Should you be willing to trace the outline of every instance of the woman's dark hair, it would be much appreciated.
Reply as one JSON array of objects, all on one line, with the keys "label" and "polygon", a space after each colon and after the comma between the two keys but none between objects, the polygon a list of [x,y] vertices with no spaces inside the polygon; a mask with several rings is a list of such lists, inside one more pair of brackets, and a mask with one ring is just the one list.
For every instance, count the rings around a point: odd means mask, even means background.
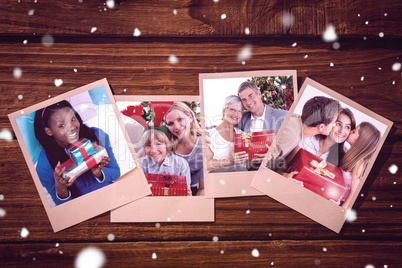
[{"label": "woman's dark hair", "polygon": [[60,147],[56,142],[53,136],[47,135],[44,129],[46,127],[50,127],[50,120],[52,115],[57,111],[64,108],[68,108],[73,111],[80,124],[80,128],[79,135],[80,138],[86,138],[100,145],[101,145],[99,140],[95,134],[95,131],[84,124],[80,116],[74,109],[68,101],[63,100],[57,103],[51,105],[40,110],[36,111],[34,121],[34,129],[35,135],[40,144],[46,152],[47,157],[52,168],[54,170],[58,162],[62,163],[68,160],[68,156],[63,148]]}]

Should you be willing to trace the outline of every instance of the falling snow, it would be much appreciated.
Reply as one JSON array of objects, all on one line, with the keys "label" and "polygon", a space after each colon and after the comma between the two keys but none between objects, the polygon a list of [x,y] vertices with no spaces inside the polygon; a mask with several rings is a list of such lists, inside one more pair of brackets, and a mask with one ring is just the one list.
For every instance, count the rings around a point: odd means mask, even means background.
[{"label": "falling snow", "polygon": [[246,190],[242,190],[242,192],[241,192],[243,195],[246,194]]},{"label": "falling snow", "polygon": [[94,33],[97,29],[97,27],[92,27],[91,29],[91,33]]},{"label": "falling snow", "polygon": [[331,61],[330,66],[333,67],[334,65],[333,61],[332,63]]},{"label": "falling snow", "polygon": [[175,15],[177,15],[177,10],[175,8],[173,11],[174,16]]},{"label": "falling snow", "polygon": [[0,194],[0,200],[4,200],[4,195]]},{"label": "falling snow", "polygon": [[218,3],[220,1],[218,0],[213,0],[214,3]]},{"label": "falling snow", "polygon": [[292,47],[296,47],[297,45],[296,41],[295,43],[292,44]]},{"label": "falling snow", "polygon": [[247,209],[246,214],[249,214],[250,212],[250,210],[248,210]]},{"label": "falling snow", "polygon": [[282,17],[282,25],[285,27],[289,27],[293,24],[294,20],[294,18],[292,14],[290,13],[284,13]]},{"label": "falling snow", "polygon": [[224,180],[220,180],[220,184],[223,185],[225,185],[225,181]]},{"label": "falling snow", "polygon": [[33,9],[28,11],[28,15],[30,16],[34,15],[34,10]]},{"label": "falling snow", "polygon": [[382,32],[380,32],[379,35],[380,38],[384,37],[384,33]]},{"label": "falling snow", "polygon": [[222,250],[221,249],[220,254],[224,254],[224,250]]},{"label": "falling snow", "polygon": [[113,234],[108,234],[107,239],[110,241],[114,241],[115,237],[115,235]]},{"label": "falling snow", "polygon": [[239,53],[237,57],[237,61],[244,61],[249,60],[252,56],[252,50],[250,45],[247,45],[242,48],[242,49]]},{"label": "falling snow", "polygon": [[107,7],[111,9],[113,9],[115,6],[115,1],[113,0],[107,0],[106,3]]},{"label": "falling snow", "polygon": [[13,68],[13,74],[14,78],[18,79],[22,77],[22,69],[20,67],[17,67]]},{"label": "falling snow", "polygon": [[323,40],[326,42],[333,42],[337,40],[338,38],[338,37],[335,31],[335,27],[331,24],[329,24],[325,30],[322,36]]},{"label": "falling snow", "polygon": [[396,173],[398,170],[398,166],[394,164],[393,164],[388,168],[390,169],[388,169],[391,174],[396,174]]},{"label": "falling snow", "polygon": [[59,243],[57,243],[56,242],[55,247],[59,247]]},{"label": "falling snow", "polygon": [[375,268],[375,266],[371,264],[368,264],[364,267],[367,268]]},{"label": "falling snow", "polygon": [[73,69],[74,72],[77,72],[77,69]]},{"label": "falling snow", "polygon": [[246,61],[242,61],[242,65],[245,65],[246,63]]},{"label": "falling snow", "polygon": [[327,252],[327,248],[324,247],[323,250],[325,252]]},{"label": "falling snow", "polygon": [[245,29],[245,34],[249,35],[250,34],[250,30],[247,26]]},{"label": "falling snow", "polygon": [[157,257],[156,253],[152,253],[152,259],[156,259]]},{"label": "falling snow", "polygon": [[222,14],[221,17],[222,20],[226,19],[226,14]]},{"label": "falling snow", "polygon": [[372,198],[373,201],[376,201],[376,197],[374,195]]},{"label": "falling snow", "polygon": [[54,82],[55,86],[58,87],[62,85],[63,83],[62,79],[55,79]]},{"label": "falling snow", "polygon": [[23,44],[27,44],[28,42],[28,40],[24,40],[23,43]]},{"label": "falling snow", "polygon": [[401,69],[402,64],[399,62],[397,62],[392,65],[392,70],[395,71],[400,71]]},{"label": "falling snow", "polygon": [[365,24],[368,25],[369,23],[369,21],[366,21]]},{"label": "falling snow", "polygon": [[340,47],[340,43],[338,42],[334,42],[332,47],[334,48],[332,49],[338,50]]},{"label": "falling snow", "polygon": [[21,230],[21,236],[22,238],[26,238],[29,234],[29,232],[27,228],[23,227]]},{"label": "falling snow", "polygon": [[214,236],[212,240],[215,242],[218,242],[219,239],[218,236]]},{"label": "falling snow", "polygon": [[356,210],[352,209],[351,209],[347,215],[347,217],[346,221],[350,223],[356,220],[357,218],[357,214]]},{"label": "falling snow", "polygon": [[44,35],[41,40],[43,46],[47,47],[51,47],[53,45],[54,41],[54,40],[53,36],[49,35]]},{"label": "falling snow", "polygon": [[156,228],[160,228],[161,226],[161,224],[160,223],[156,223],[155,226]]},{"label": "falling snow", "polygon": [[78,254],[75,261],[75,267],[78,268],[98,268],[103,266],[106,260],[106,257],[103,251],[95,247],[86,247],[78,253]]},{"label": "falling snow", "polygon": [[308,55],[305,55],[304,57],[305,59],[308,58]]},{"label": "falling snow", "polygon": [[365,233],[365,229],[362,229],[362,233]]},{"label": "falling snow", "polygon": [[361,79],[361,81],[364,81],[364,76],[362,76]]},{"label": "falling snow", "polygon": [[19,94],[18,97],[19,100],[22,100],[23,99],[23,95],[21,94]]},{"label": "falling snow", "polygon": [[258,249],[253,249],[251,253],[253,257],[257,257],[255,258],[259,257],[259,253]]},{"label": "falling snow", "polygon": [[2,218],[6,216],[6,211],[2,208],[0,208],[0,218]]},{"label": "falling snow", "polygon": [[[2,129],[0,132],[0,140],[4,140],[11,141],[13,138],[12,132],[10,130],[6,129]],[[4,196],[3,197],[4,199]]]},{"label": "falling snow", "polygon": [[137,28],[135,28],[133,34],[133,36],[138,37],[142,34],[141,33],[139,29]]},{"label": "falling snow", "polygon": [[174,55],[170,55],[168,60],[170,60],[168,61],[172,64],[177,64],[179,61],[179,59]]}]

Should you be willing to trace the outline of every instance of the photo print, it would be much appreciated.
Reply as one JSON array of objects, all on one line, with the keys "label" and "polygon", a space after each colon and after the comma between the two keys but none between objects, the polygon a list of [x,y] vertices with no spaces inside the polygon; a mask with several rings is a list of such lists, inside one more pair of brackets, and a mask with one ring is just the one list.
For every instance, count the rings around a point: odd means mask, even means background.
[{"label": "photo print", "polygon": [[126,96],[121,95],[115,97],[118,106],[124,123],[127,134],[130,138],[132,147],[136,152],[139,158],[140,166],[145,174],[152,194],[144,198],[121,207],[112,211],[111,216],[111,222],[175,222],[214,221],[214,200],[205,198],[203,147],[200,124],[201,109],[199,96]]},{"label": "photo print", "polygon": [[106,79],[102,79],[27,108],[10,114],[9,118],[34,181],[54,231],[59,231],[137,199],[147,196],[150,192],[146,179],[135,160],[134,152],[128,145],[128,137],[122,129],[123,123],[120,117],[110,88]]},{"label": "photo print", "polygon": [[205,143],[204,154],[206,161],[204,169],[207,197],[228,197],[258,195],[262,195],[262,193],[249,186],[263,159],[281,126],[294,100],[297,88],[297,75],[295,70],[271,70],[269,71],[255,71],[205,74],[200,74],[199,79],[200,92],[203,102],[201,126],[205,131]]},{"label": "photo print", "polygon": [[279,132],[274,144],[270,148],[252,182],[251,186],[332,230],[339,233],[370,171],[392,125],[390,121],[374,113],[366,108],[330,89],[308,78],[304,82],[296,100]]}]

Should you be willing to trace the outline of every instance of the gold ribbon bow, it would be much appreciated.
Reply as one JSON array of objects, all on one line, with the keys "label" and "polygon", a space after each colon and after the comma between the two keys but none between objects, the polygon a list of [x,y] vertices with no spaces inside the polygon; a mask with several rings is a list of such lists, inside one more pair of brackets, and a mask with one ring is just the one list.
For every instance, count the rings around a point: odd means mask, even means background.
[{"label": "gold ribbon bow", "polygon": [[251,137],[251,133],[243,132],[242,132],[240,136],[240,137],[243,141],[244,139],[245,147],[249,147],[249,144],[248,144],[250,141]]},{"label": "gold ribbon bow", "polygon": [[335,174],[325,169],[323,168],[325,168],[327,164],[325,160],[323,160],[319,163],[318,161],[314,160],[313,159],[310,163],[310,165],[314,168],[315,168],[314,172],[321,175],[326,176],[332,179],[336,178],[335,177]]}]

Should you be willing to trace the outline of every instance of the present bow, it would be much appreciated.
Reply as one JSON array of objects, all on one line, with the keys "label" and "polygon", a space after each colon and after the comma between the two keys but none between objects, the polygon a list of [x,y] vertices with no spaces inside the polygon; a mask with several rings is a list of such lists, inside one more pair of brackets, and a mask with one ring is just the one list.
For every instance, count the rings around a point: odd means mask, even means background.
[{"label": "present bow", "polygon": [[171,175],[167,173],[161,173],[157,178],[158,183],[166,185],[166,186],[173,185],[173,184],[178,182],[178,180],[177,176]]},{"label": "present bow", "polygon": [[314,172],[321,175],[326,176],[332,179],[336,178],[334,173],[332,173],[326,169],[323,168],[325,168],[327,164],[325,160],[320,161],[322,162],[315,161],[317,160],[312,160],[310,163],[310,164],[314,169],[315,167]]},{"label": "present bow", "polygon": [[250,134],[252,133],[242,132],[240,135],[240,137],[243,141],[244,139],[245,147],[249,147],[249,144],[248,144],[250,141],[252,135]]}]

